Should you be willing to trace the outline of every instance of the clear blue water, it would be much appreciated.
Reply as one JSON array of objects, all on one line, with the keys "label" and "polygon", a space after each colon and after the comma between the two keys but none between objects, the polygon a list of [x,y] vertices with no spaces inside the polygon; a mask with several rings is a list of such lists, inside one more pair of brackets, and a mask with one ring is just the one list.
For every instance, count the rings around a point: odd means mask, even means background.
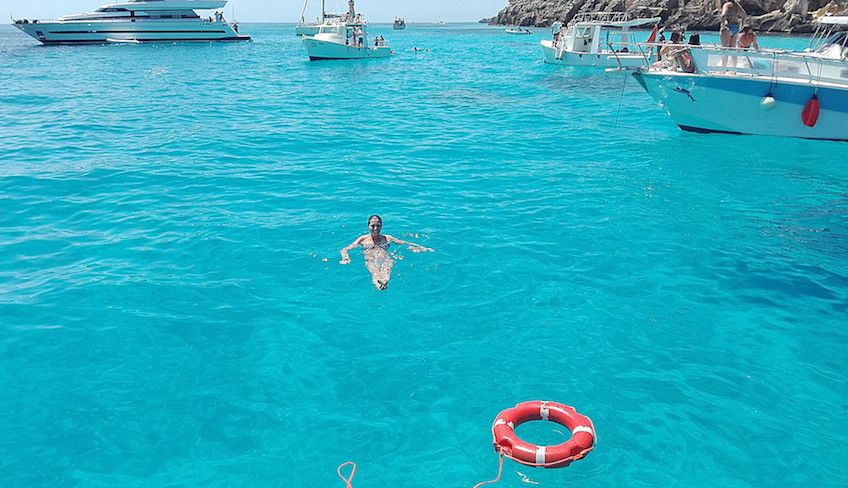
[{"label": "clear blue water", "polygon": [[[526,487],[517,471],[546,486],[651,487],[847,486],[848,440],[848,167],[843,143],[682,133],[633,80],[592,70],[542,65],[536,36],[511,36],[483,25],[413,26],[401,33],[379,25],[398,53],[387,61],[309,63],[290,25],[244,25],[254,43],[41,47],[9,26],[0,27],[0,408],[0,476],[3,486],[225,486],[342,487],[334,469],[348,459],[359,463],[354,487],[470,487],[497,474],[489,426],[498,412],[523,400],[548,399],[570,404],[594,419],[600,443],[588,457],[563,470],[536,470],[507,462],[500,487]],[[350,266],[338,266],[338,250],[365,231],[366,217],[381,213],[387,233],[435,248],[433,255],[402,250],[387,292],[374,291],[358,250]],[[531,442],[560,442],[563,434],[542,422],[519,431]],[[761,45],[804,46],[800,39],[771,38]]]}]

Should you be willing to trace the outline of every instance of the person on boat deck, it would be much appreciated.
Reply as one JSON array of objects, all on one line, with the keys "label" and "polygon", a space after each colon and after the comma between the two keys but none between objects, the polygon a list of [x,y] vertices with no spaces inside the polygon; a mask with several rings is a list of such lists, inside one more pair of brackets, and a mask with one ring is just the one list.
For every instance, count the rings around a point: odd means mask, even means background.
[{"label": "person on boat deck", "polygon": [[553,43],[556,44],[559,40],[561,36],[562,30],[562,24],[560,21],[556,21],[551,25],[553,39]]},{"label": "person on boat deck", "polygon": [[746,25],[743,29],[741,34],[738,40],[738,47],[748,49],[748,48],[759,49],[757,42],[757,36],[753,29],[752,25]]},{"label": "person on boat deck", "polygon": [[720,16],[721,26],[720,31],[721,47],[736,47],[738,35],[742,29],[745,20],[747,16],[746,12],[737,0],[728,0],[722,6]]},{"label": "person on boat deck", "polygon": [[363,249],[366,267],[371,274],[373,283],[376,289],[383,290],[387,288],[394,262],[388,251],[389,245],[393,243],[407,246],[412,252],[434,252],[434,249],[425,247],[414,243],[401,240],[389,235],[381,234],[382,220],[378,215],[371,215],[368,220],[369,234],[361,236],[340,251],[341,259],[340,264],[345,265],[351,262],[349,251],[360,245]]},{"label": "person on boat deck", "polygon": [[688,48],[680,46],[684,41],[684,34],[680,31],[673,31],[670,37],[670,42],[662,47],[660,51],[660,60],[654,63],[652,67],[691,72],[695,69],[692,63],[691,55]]},{"label": "person on boat deck", "polygon": [[[664,34],[664,28],[659,26],[657,33],[656,43],[661,44],[666,42],[666,38]],[[662,46],[656,46],[657,56],[656,56],[658,61],[661,61],[662,57]]]},{"label": "person on boat deck", "polygon": [[699,33],[695,32],[691,34],[688,41],[688,44],[691,45],[697,46],[701,44],[700,41],[700,37]]}]

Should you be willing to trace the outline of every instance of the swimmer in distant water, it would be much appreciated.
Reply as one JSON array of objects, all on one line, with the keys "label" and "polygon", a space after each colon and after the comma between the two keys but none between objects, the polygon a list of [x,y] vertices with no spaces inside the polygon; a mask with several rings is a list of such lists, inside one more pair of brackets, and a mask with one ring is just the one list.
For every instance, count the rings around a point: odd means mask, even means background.
[{"label": "swimmer in distant water", "polygon": [[431,252],[435,250],[417,244],[401,240],[389,235],[381,235],[382,221],[378,215],[371,215],[368,220],[369,234],[361,236],[340,251],[341,257],[340,264],[347,264],[351,262],[349,251],[358,246],[362,246],[366,266],[372,276],[372,281],[377,290],[385,290],[391,277],[391,271],[395,262],[388,252],[389,243],[394,243],[407,246],[412,252]]}]

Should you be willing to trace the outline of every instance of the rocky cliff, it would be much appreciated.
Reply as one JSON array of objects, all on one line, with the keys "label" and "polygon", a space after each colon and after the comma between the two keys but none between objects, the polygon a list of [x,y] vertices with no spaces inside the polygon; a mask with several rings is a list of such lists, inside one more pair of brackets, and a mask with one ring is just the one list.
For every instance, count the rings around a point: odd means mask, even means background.
[{"label": "rocky cliff", "polygon": [[[567,22],[579,12],[626,10],[636,16],[645,17],[660,16],[663,20],[663,24],[672,28],[685,28],[689,30],[719,30],[719,12],[722,0],[579,0],[509,0],[509,4],[493,18],[481,20],[494,24],[544,27],[550,25],[556,20]],[[811,32],[816,28],[812,21],[817,16],[827,13],[843,13],[848,11],[848,0],[740,0],[749,17],[749,21],[759,32],[785,32],[792,33]]]}]

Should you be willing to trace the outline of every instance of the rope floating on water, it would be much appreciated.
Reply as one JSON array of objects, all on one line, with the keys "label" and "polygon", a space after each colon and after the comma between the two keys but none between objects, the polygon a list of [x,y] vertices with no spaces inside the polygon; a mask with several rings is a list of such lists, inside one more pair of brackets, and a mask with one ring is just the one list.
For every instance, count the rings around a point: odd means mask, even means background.
[{"label": "rope floating on water", "polygon": [[499,465],[497,477],[493,480],[481,482],[474,486],[473,488],[478,488],[484,485],[489,484],[497,483],[500,479],[502,474],[503,462],[503,452],[500,452],[499,457]]},{"label": "rope floating on water", "polygon": [[[356,472],[356,465],[353,461],[349,461],[340,465],[337,469],[338,476],[346,483],[346,488],[352,488],[352,481]],[[349,477],[345,477],[342,473],[342,468],[349,465],[353,467],[350,473]]]}]

